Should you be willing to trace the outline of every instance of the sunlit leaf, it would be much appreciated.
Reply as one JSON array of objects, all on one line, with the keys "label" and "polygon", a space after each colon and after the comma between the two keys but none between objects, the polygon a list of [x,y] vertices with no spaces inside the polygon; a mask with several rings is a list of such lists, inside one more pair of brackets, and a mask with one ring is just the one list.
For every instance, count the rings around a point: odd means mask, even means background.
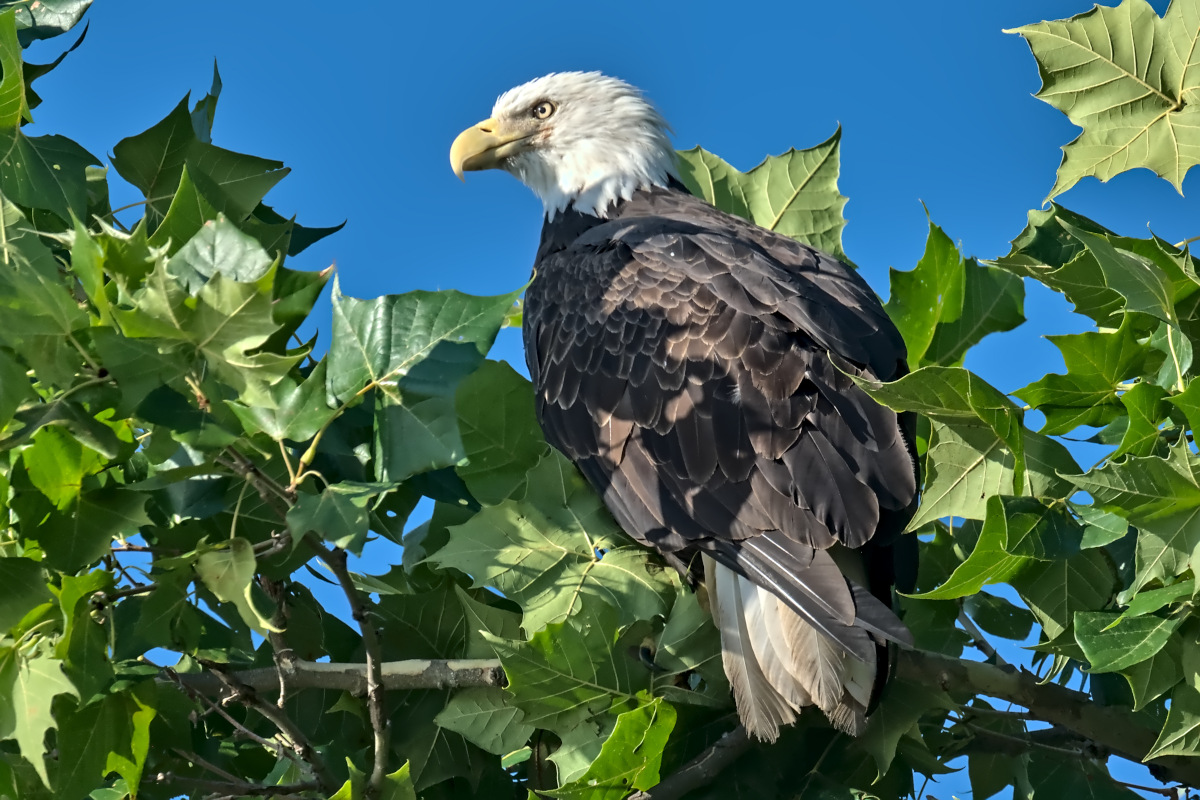
[{"label": "sunlit leaf", "polygon": [[1189,168],[1200,161],[1200,122],[1194,102],[1200,87],[1200,70],[1188,56],[1196,51],[1200,23],[1194,3],[1174,0],[1161,20],[1146,0],[1125,0],[1115,7],[1099,6],[1069,19],[1036,23],[1009,31],[1025,36],[1037,60],[1043,84],[1037,96],[1063,112],[1084,131],[1063,149],[1063,160],[1048,199],[1067,190],[1086,175],[1106,181],[1118,173],[1138,167],[1149,168],[1179,189]]},{"label": "sunlit leaf", "polygon": [[838,190],[840,127],[827,141],[806,150],[791,150],[779,156],[770,157],[743,174],[717,156],[698,147],[679,153],[681,178],[692,194],[703,198],[724,211],[744,217],[769,230],[775,230],[843,259],[841,235],[845,222],[841,212],[847,200]]}]

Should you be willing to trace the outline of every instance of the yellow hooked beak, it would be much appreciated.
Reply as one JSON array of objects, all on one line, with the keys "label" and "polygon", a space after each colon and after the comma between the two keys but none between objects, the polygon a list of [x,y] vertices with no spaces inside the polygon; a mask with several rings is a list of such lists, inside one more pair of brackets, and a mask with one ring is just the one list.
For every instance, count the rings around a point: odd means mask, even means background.
[{"label": "yellow hooked beak", "polygon": [[501,122],[493,118],[489,118],[465,130],[456,137],[450,149],[450,160],[453,171],[464,182],[464,171],[476,171],[500,167],[504,160],[527,149],[525,141],[532,135],[532,131],[507,127]]}]

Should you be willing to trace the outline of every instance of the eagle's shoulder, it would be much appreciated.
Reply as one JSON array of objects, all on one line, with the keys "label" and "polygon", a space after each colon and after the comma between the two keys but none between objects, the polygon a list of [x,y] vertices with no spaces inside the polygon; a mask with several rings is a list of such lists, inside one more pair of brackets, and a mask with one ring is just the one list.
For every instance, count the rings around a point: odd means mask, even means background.
[{"label": "eagle's shoulder", "polygon": [[[606,220],[568,212],[546,225],[535,269],[533,294],[566,295],[584,304],[593,313],[624,303],[654,308],[666,297],[707,302],[709,296],[746,314],[775,316],[825,350],[861,366],[880,379],[895,379],[906,358],[905,346],[876,294],[856,270],[822,251],[719,210],[678,188],[652,187],[617,205]],[[609,302],[599,303],[598,294],[604,294]]]}]

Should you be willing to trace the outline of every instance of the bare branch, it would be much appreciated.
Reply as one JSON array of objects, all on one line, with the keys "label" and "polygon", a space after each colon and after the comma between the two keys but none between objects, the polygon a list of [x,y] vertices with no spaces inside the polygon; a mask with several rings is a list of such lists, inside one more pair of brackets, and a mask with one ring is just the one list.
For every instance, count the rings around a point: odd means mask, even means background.
[{"label": "bare branch", "polygon": [[366,662],[366,691],[369,714],[374,739],[373,744],[374,755],[371,775],[365,792],[368,797],[378,796],[386,776],[389,732],[385,704],[385,691],[381,671],[382,652],[377,631],[373,623],[369,620],[360,594],[353,582],[348,569],[346,552],[339,548],[326,548],[313,534],[307,534],[304,539],[335,575],[350,605],[352,616],[361,630]]},{"label": "bare branch", "polygon": [[275,609],[271,626],[268,630],[268,639],[271,645],[278,678],[279,694],[275,704],[280,708],[284,707],[288,694],[287,677],[292,673],[295,654],[280,631],[286,629],[289,615],[286,600],[286,587],[282,581],[275,581],[261,575],[258,579],[259,585],[275,604]]},{"label": "bare branch", "polygon": [[[1034,674],[1013,668],[956,659],[923,651],[902,651],[898,660],[897,675],[911,681],[936,684],[946,691],[961,694],[981,694],[1006,700],[1028,709],[1030,716],[1063,728],[1107,751],[1135,762],[1141,762],[1157,740],[1158,731],[1144,726],[1126,709],[1098,705],[1088,695],[1051,683],[1042,684]],[[1171,756],[1165,756],[1146,762],[1159,780],[1178,782],[1190,786],[1200,786],[1200,759]]]},{"label": "bare branch", "polygon": [[323,787],[330,792],[336,791],[339,785],[328,770],[323,758],[291,718],[284,713],[281,708],[260,698],[253,687],[249,686],[224,670],[223,665],[200,659],[196,659],[225,686],[230,690],[232,699],[256,711],[272,723],[285,738],[296,755],[309,765]]},{"label": "bare branch", "polygon": [[286,796],[295,796],[315,791],[321,788],[317,782],[311,782],[281,785],[262,785],[239,781],[220,781],[181,776],[168,772],[160,772],[154,778],[156,783],[190,787],[196,791],[213,795],[239,797],[252,796],[267,796],[279,798]]},{"label": "bare branch", "polygon": [[294,761],[298,761],[298,757],[290,749],[283,747],[280,743],[261,736],[248,728],[229,714],[225,709],[204,695],[198,690],[191,687],[183,680],[186,676],[180,674],[169,668],[165,668],[166,675],[192,698],[220,716],[233,727],[236,733],[249,739],[271,751],[290,758]]},{"label": "bare branch", "polygon": [[630,796],[629,800],[674,800],[709,782],[746,752],[751,747],[751,741],[744,727],[739,725],[697,756],[691,761],[650,790],[636,793]]},{"label": "bare branch", "polygon": [[[438,689],[490,686],[502,687],[506,685],[506,678],[499,661],[494,659],[445,659],[439,660],[411,660],[380,663],[381,683],[386,690],[405,690]],[[344,691],[361,696],[368,692],[367,669],[364,664],[293,660],[288,678],[288,690],[325,689]],[[257,668],[226,673],[243,684],[258,691],[269,691],[278,688],[278,674],[275,668]],[[206,673],[177,674],[178,680],[191,690],[211,694],[219,694],[224,686],[214,674]]]},{"label": "bare branch", "polygon": [[1003,659],[995,648],[970,618],[962,604],[960,602],[958,621],[970,638],[976,648],[983,652],[990,662],[1000,666],[1007,666],[1007,662]]}]

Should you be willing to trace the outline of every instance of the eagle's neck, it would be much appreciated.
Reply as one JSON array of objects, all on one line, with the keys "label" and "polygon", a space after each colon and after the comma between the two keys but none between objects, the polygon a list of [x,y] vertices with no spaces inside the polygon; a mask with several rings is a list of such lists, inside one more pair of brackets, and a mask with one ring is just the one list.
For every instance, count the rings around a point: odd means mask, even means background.
[{"label": "eagle's neck", "polygon": [[546,221],[552,221],[571,209],[603,219],[610,217],[616,204],[628,200],[639,190],[667,186],[677,175],[676,157],[664,130],[654,127],[645,127],[578,142],[542,153],[526,153],[513,158],[508,169],[537,194],[543,205]]},{"label": "eagle's neck", "polygon": [[592,229],[605,223],[629,217],[639,217],[654,216],[660,212],[661,201],[668,197],[681,195],[692,201],[692,196],[686,187],[678,178],[671,176],[661,185],[651,186],[636,190],[628,198],[620,198],[609,204],[603,216],[579,208],[574,204],[568,204],[562,212],[552,217],[548,215],[544,221],[537,257],[538,261],[550,254],[564,250],[571,246]]}]

